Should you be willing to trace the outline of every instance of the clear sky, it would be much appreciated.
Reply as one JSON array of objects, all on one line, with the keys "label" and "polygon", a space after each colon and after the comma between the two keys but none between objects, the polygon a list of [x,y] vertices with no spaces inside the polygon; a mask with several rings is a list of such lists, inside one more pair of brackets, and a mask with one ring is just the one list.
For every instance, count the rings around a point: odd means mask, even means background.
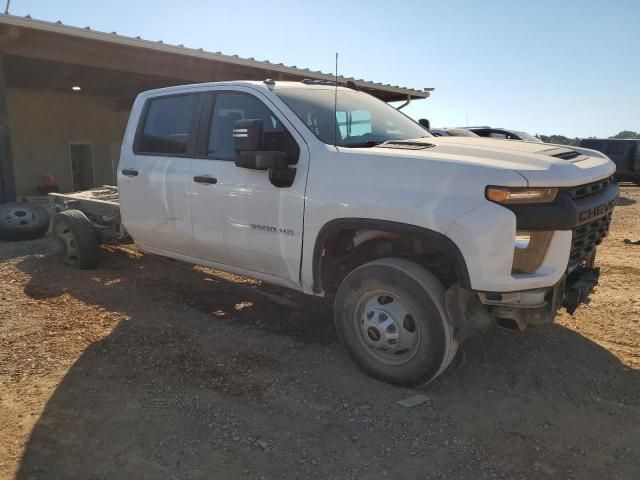
[{"label": "clear sky", "polygon": [[10,13],[101,30],[204,49],[333,72],[335,51],[340,52],[340,74],[417,88],[436,87],[431,99],[414,102],[404,111],[415,118],[428,117],[434,126],[463,126],[469,124],[509,127],[536,133],[576,136],[610,136],[624,129],[640,131],[640,0],[541,0],[371,1],[211,0],[12,0]]}]

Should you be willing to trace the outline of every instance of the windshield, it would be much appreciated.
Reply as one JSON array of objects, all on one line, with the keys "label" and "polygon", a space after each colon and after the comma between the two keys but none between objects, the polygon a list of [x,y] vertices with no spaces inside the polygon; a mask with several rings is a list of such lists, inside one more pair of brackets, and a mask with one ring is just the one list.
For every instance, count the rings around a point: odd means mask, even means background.
[{"label": "windshield", "polygon": [[335,106],[336,89],[330,88],[285,88],[276,88],[275,93],[291,108],[306,125],[322,142],[333,145],[335,140],[337,146],[352,147],[370,147],[391,140],[405,140],[431,136],[426,130],[409,118],[384,102],[370,95],[357,91],[338,89]]},{"label": "windshield", "polygon": [[450,136],[475,137],[478,137],[478,135],[468,130],[461,128],[448,128],[443,130]]},{"label": "windshield", "polygon": [[526,132],[520,131],[512,131],[519,136],[522,140],[531,142],[542,143],[542,140]]}]

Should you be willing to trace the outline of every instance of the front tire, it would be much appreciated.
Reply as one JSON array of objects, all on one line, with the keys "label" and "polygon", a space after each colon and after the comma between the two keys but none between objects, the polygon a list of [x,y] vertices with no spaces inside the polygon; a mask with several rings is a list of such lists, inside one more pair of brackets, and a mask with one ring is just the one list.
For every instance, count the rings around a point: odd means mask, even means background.
[{"label": "front tire", "polygon": [[417,387],[430,382],[445,370],[455,356],[458,346],[453,329],[446,314],[444,287],[434,275],[420,266],[408,260],[396,258],[387,258],[370,262],[352,271],[344,280],[338,290],[335,303],[335,318],[337,331],[342,344],[358,366],[371,376],[389,383],[405,387]]},{"label": "front tire", "polygon": [[80,269],[92,269],[97,267],[99,263],[99,243],[91,223],[84,213],[78,210],[68,210],[59,213],[55,216],[53,226],[53,232],[54,238],[59,242],[59,256],[64,263],[72,267]]}]

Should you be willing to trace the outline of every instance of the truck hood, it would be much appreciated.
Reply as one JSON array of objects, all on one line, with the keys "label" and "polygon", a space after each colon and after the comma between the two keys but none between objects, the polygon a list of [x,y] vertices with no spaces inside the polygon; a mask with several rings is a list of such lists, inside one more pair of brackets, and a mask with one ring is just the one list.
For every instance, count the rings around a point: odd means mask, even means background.
[{"label": "truck hood", "polygon": [[602,153],[586,149],[552,144],[486,138],[482,137],[425,137],[420,139],[401,141],[391,141],[373,148],[378,151],[392,151],[397,155],[423,156],[434,159],[439,158],[446,161],[467,163],[490,168],[515,170],[526,179],[530,186],[572,186],[590,182],[612,175],[615,171],[615,164]]}]

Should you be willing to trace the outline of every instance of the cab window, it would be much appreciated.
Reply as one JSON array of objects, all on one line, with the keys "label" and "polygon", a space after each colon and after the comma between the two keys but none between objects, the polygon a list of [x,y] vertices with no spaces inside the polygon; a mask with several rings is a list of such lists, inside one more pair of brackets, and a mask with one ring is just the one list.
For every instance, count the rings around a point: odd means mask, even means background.
[{"label": "cab window", "polygon": [[153,98],[148,101],[138,139],[136,143],[135,153],[141,153],[165,155],[178,155],[193,154],[195,135],[195,128],[198,111],[200,95],[195,94],[187,94]]},{"label": "cab window", "polygon": [[239,92],[224,92],[215,94],[214,105],[210,123],[207,156],[214,159],[225,160],[234,160],[234,150],[233,129],[236,122],[240,120],[251,119],[258,119],[263,121],[263,149],[287,152],[290,163],[296,163],[299,155],[299,149],[297,143],[278,119],[261,100],[252,95]]}]

